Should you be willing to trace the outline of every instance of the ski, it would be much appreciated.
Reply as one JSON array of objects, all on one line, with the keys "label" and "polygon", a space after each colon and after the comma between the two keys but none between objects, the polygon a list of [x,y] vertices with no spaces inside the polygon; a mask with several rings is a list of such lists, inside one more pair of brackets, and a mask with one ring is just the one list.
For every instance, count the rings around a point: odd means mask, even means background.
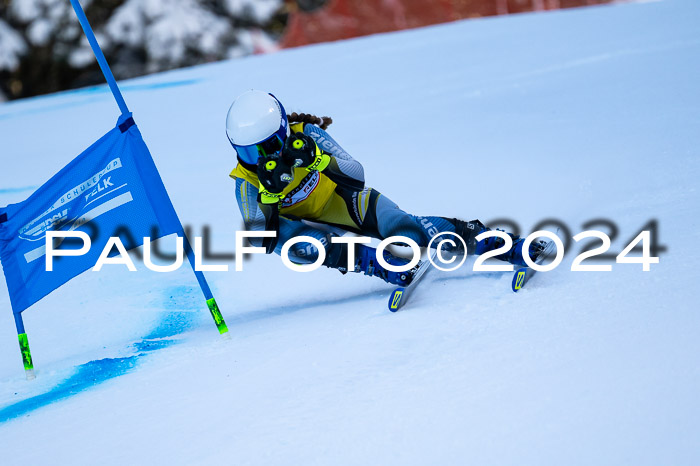
[{"label": "ski", "polygon": [[415,272],[411,283],[404,287],[398,287],[394,289],[389,298],[388,307],[391,312],[396,312],[403,307],[417,286],[422,277],[424,277],[427,271],[432,268],[430,262],[435,259],[437,252],[436,250],[431,250],[429,256],[431,260],[425,259],[420,262]]},{"label": "ski", "polygon": [[[512,291],[517,292],[525,286],[525,285],[537,271],[529,267],[522,267],[517,269],[513,276],[512,283]],[[546,244],[544,249],[535,262],[538,265],[544,262],[556,249],[556,244],[550,239]]]}]

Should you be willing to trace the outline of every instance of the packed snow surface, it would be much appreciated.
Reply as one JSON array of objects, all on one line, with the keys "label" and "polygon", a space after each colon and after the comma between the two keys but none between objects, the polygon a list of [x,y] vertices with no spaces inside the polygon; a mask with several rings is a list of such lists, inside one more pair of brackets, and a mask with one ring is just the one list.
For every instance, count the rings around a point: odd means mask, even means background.
[{"label": "packed snow surface", "polygon": [[[364,165],[368,183],[412,213],[488,220],[511,218],[527,233],[544,218],[560,218],[576,235],[590,219],[611,219],[620,230],[610,250],[617,255],[649,220],[658,220],[658,243],[668,248],[648,273],[638,264],[613,264],[612,272],[572,272],[569,268],[581,245],[574,245],[558,269],[537,275],[521,293],[510,292],[511,273],[473,273],[471,260],[457,272],[430,273],[404,311],[392,314],[385,307],[391,287],[377,279],[325,269],[306,274],[287,270],[277,256],[257,256],[244,263],[244,271],[206,274],[233,336],[228,342],[218,335],[190,269],[164,274],[113,266],[78,277],[24,313],[38,379],[25,382],[6,287],[0,287],[0,454],[1,464],[302,464],[700,464],[700,311],[697,305],[698,275],[700,147],[700,3],[690,0],[668,0],[467,21],[302,48],[170,72],[121,83],[123,93],[148,144],[181,219],[200,236],[204,225],[211,226],[214,252],[232,252],[242,222],[229,172],[236,162],[224,132],[225,115],[233,97],[250,88],[272,91],[291,110],[333,116],[330,133]],[[107,88],[102,86],[0,105],[0,204],[19,202],[114,125],[119,112]]]}]

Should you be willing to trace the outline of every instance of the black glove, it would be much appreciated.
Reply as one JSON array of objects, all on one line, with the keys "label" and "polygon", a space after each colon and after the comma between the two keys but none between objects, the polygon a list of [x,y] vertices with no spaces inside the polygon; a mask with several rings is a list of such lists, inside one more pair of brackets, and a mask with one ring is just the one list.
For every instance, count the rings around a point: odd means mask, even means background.
[{"label": "black glove", "polygon": [[259,157],[257,167],[257,172],[261,187],[266,191],[273,194],[280,194],[294,178],[293,167],[286,163],[280,155],[272,155],[265,157]]},{"label": "black glove", "polygon": [[316,145],[313,139],[304,133],[298,132],[289,136],[285,142],[282,152],[282,156],[286,163],[292,166],[301,167],[307,167],[313,162],[316,154]]},{"label": "black glove", "polygon": [[289,136],[286,141],[282,151],[282,157],[287,164],[294,167],[306,167],[309,171],[313,170],[317,170],[321,171],[327,167],[330,160],[330,156],[319,149],[316,145],[315,141],[309,136],[301,132],[297,132]]}]

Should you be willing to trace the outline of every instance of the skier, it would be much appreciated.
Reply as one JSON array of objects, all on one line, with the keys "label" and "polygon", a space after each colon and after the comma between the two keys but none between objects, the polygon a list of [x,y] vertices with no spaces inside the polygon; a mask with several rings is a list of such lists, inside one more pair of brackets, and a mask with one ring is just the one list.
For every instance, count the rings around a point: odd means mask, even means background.
[{"label": "skier", "polygon": [[[354,245],[331,243],[330,238],[349,232],[381,239],[397,235],[405,236],[426,248],[432,236],[441,232],[454,232],[464,239],[469,253],[480,254],[501,247],[504,240],[493,236],[478,242],[475,237],[489,229],[478,220],[469,221],[433,216],[418,217],[405,212],[387,197],[373,188],[365,186],[363,166],[346,152],[325,130],[333,121],[328,117],[294,113],[287,115],[281,102],[271,94],[251,89],[235,99],[228,112],[226,126],[228,139],[236,151],[238,164],[230,175],[236,182],[236,196],[247,230],[276,231],[277,237],[250,242],[266,247],[266,252],[280,254],[283,244],[291,238],[302,235],[316,238],[325,246],[326,256],[323,265],[343,272],[362,272],[400,286],[410,283],[416,268],[401,273],[388,271],[377,262],[375,248],[362,244]],[[313,244],[301,241],[288,252],[291,261],[301,264],[315,263],[319,251]],[[522,254],[523,238],[513,237],[513,248],[495,258],[521,266],[525,265]],[[409,260],[394,256],[385,250],[383,256],[388,265],[406,265]],[[533,262],[542,250],[542,242],[532,242],[529,253]],[[354,247],[354,268],[347,269],[348,247]]]}]

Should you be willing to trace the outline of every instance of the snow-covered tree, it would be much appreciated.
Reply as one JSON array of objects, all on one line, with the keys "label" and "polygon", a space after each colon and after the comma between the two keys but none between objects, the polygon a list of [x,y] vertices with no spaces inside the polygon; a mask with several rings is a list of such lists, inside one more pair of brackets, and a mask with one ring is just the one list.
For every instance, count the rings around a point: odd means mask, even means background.
[{"label": "snow-covered tree", "polygon": [[[276,49],[277,36],[282,30],[277,23],[284,17],[284,0],[80,0],[117,79]],[[10,99],[101,82],[101,76],[93,55],[68,0],[0,0],[0,88]]]},{"label": "snow-covered tree", "polygon": [[13,71],[19,66],[20,58],[27,52],[27,46],[22,36],[14,30],[4,21],[0,19],[0,70]]}]

